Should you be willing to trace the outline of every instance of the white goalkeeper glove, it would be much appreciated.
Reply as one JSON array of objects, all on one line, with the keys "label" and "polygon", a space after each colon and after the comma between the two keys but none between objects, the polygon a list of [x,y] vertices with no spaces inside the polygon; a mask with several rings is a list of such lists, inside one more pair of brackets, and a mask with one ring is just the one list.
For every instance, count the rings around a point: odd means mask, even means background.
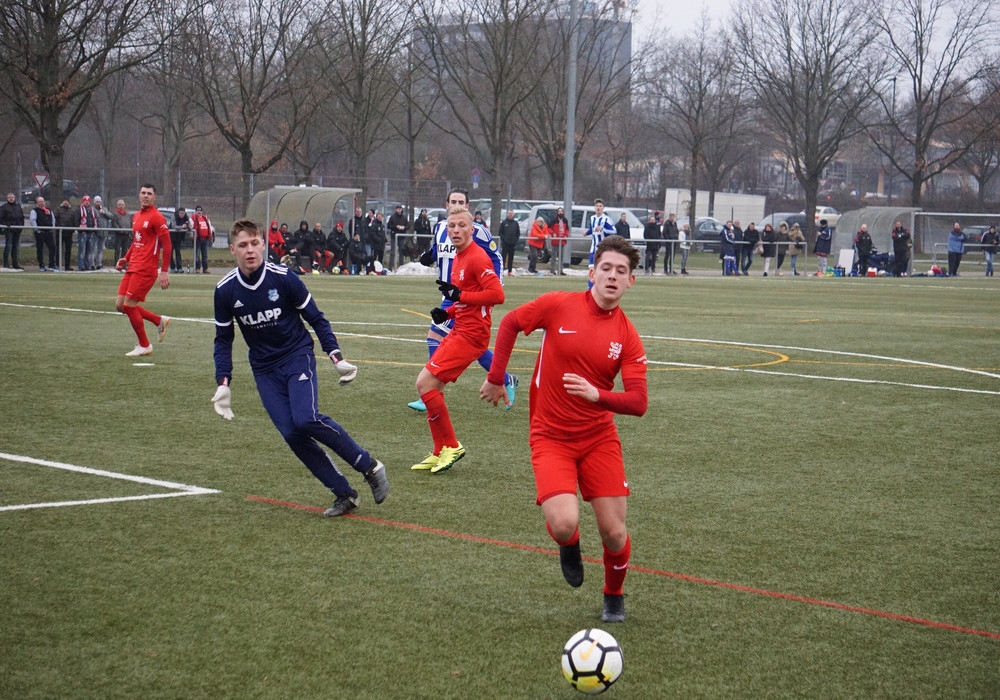
[{"label": "white goalkeeper glove", "polygon": [[234,416],[231,406],[231,391],[229,387],[225,385],[220,385],[211,400],[216,413],[226,420],[232,420]]},{"label": "white goalkeeper glove", "polygon": [[337,371],[340,376],[339,381],[341,385],[347,384],[354,380],[357,375],[358,367],[344,360],[340,350],[334,350],[329,355],[334,364]]}]

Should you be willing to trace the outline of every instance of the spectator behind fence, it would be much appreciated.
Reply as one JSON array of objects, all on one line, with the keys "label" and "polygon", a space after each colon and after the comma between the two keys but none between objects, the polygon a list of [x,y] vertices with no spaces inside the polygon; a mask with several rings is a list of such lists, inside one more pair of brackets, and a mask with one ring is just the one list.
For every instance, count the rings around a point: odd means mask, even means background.
[{"label": "spectator behind fence", "polygon": [[965,249],[966,234],[962,231],[959,223],[955,222],[952,230],[949,235],[947,247],[948,259],[948,275],[952,277],[957,277],[959,268]]},{"label": "spectator behind fence", "polygon": [[644,275],[650,275],[654,273],[656,268],[656,262],[660,245],[660,240],[661,233],[660,228],[657,224],[655,215],[650,215],[644,227],[643,236],[645,240]]},{"label": "spectator behind fence", "polygon": [[763,259],[763,277],[767,277],[769,271],[771,260],[775,257],[777,236],[772,226],[769,222],[764,227],[760,234],[761,248],[761,255]]},{"label": "spectator behind fence", "polygon": [[786,221],[780,222],[775,236],[777,245],[776,246],[777,259],[776,270],[776,276],[783,276],[781,268],[786,257],[789,251],[790,235],[790,230]]},{"label": "spectator behind fence", "polygon": [[738,219],[734,219],[733,224],[735,260],[735,274],[741,274],[741,267],[744,248],[744,232]]},{"label": "spectator behind fence", "polygon": [[[73,232],[79,222],[78,213],[71,205],[68,198],[64,198],[55,213],[55,217],[57,229],[57,248],[62,254],[62,264],[61,269],[68,271],[73,271],[72,261]],[[128,236],[131,236],[131,228]]]},{"label": "spectator behind fence", "polygon": [[537,274],[537,262],[541,258],[545,247],[545,243],[548,236],[548,227],[542,216],[537,217],[530,230],[527,241],[528,253],[528,270],[529,274]]},{"label": "spectator behind fence", "polygon": [[724,276],[737,275],[735,234],[732,221],[726,221],[720,235],[720,256],[723,262],[723,272]]},{"label": "spectator behind fence", "polygon": [[174,214],[173,224],[170,231],[170,235],[173,253],[170,272],[184,273],[184,269],[182,259],[182,248],[191,229],[191,221],[184,207],[179,207]]},{"label": "spectator behind fence", "polygon": [[755,227],[755,222],[750,222],[743,234],[744,243],[741,255],[741,271],[743,276],[748,276],[748,270],[752,264],[754,255],[758,253],[759,249],[760,234]]},{"label": "spectator behind fence", "polygon": [[855,237],[854,245],[858,255],[857,270],[859,276],[864,276],[867,272],[869,265],[869,260],[874,248],[873,241],[868,231],[867,224],[862,224]]},{"label": "spectator behind fence", "polygon": [[127,212],[124,200],[119,199],[116,204],[116,208],[112,214],[112,226],[115,230],[113,234],[114,261],[125,256],[131,244],[131,231],[132,217]]},{"label": "spectator behind fence", "polygon": [[349,248],[349,242],[345,232],[343,222],[339,221],[335,224],[334,229],[327,237],[326,247],[331,259],[331,265],[325,270],[332,273],[335,267],[342,273],[346,273]]},{"label": "spectator behind fence", "polygon": [[[45,199],[39,196],[36,200],[36,205],[31,211],[29,215],[30,224],[34,231],[38,264],[41,271],[57,271],[55,242],[52,228],[55,222],[55,218],[53,212],[45,206]],[[48,267],[45,266],[45,260],[44,256],[45,248],[48,248]]]},{"label": "spectator behind fence", "polygon": [[986,261],[986,276],[992,277],[994,272],[993,262],[999,246],[1000,246],[1000,235],[997,234],[996,226],[990,226],[989,230],[984,234],[981,241],[984,246],[983,249]]},{"label": "spectator behind fence", "polygon": [[[661,237],[663,244],[664,255],[663,268],[664,274],[676,274],[673,267],[674,245],[674,241],[678,239],[679,230],[675,215],[672,211],[668,216],[667,220],[663,223]],[[656,272],[654,267],[653,272]]]},{"label": "spectator behind fence", "polygon": [[515,218],[513,210],[508,210],[505,219],[501,222],[498,232],[502,248],[501,253],[503,261],[503,268],[506,269],[508,277],[512,275],[512,270],[515,254],[517,244],[520,238],[520,228],[519,224]]},{"label": "spectator behind fence", "polygon": [[680,275],[689,275],[686,269],[686,265],[691,247],[690,226],[685,223],[678,233],[678,247],[680,251],[681,259],[681,266]]},{"label": "spectator behind fence", "polygon": [[362,241],[360,233],[356,231],[350,241],[348,250],[349,254],[349,270],[351,275],[359,275],[365,263],[366,255],[364,242]]},{"label": "spectator behind fence", "polygon": [[912,238],[909,230],[903,227],[901,221],[897,220],[891,234],[895,262],[893,268],[893,276],[899,277],[906,276],[909,265],[909,257],[912,246]]},{"label": "spectator behind fence", "polygon": [[19,263],[19,253],[22,228],[24,221],[23,211],[17,202],[14,192],[7,193],[6,202],[0,206],[0,225],[3,229],[4,236],[3,267],[19,270],[23,269]]},{"label": "spectator behind fence", "polygon": [[799,276],[797,269],[797,259],[799,255],[805,254],[807,249],[805,237],[798,223],[794,223],[789,231],[789,239],[791,243],[789,250],[791,268],[793,276]]},{"label": "spectator behind fence", "polygon": [[103,259],[107,236],[107,229],[113,225],[113,219],[112,215],[103,205],[103,199],[99,196],[95,196],[93,201],[94,207],[97,217],[97,226],[94,233],[94,240],[93,261],[94,267],[98,270],[103,269]]},{"label": "spectator behind fence", "polygon": [[549,224],[551,255],[557,262],[558,275],[565,275],[564,267],[570,264],[567,254],[569,248],[568,244],[570,235],[570,225],[564,213],[563,207],[558,207],[555,214]]},{"label": "spectator behind fence", "polygon": [[408,255],[411,249],[412,240],[405,236],[409,229],[409,222],[403,210],[402,206],[397,204],[386,225],[388,232],[392,237],[390,244],[390,251],[395,245],[397,248],[397,255],[399,259],[399,264],[402,264],[402,258]]},{"label": "spectator behind fence", "polygon": [[77,253],[78,271],[89,271],[95,269],[94,259],[95,232],[97,225],[97,213],[91,202],[89,195],[84,195],[78,210],[78,219],[77,240],[78,248]]},{"label": "spectator behind fence", "polygon": [[379,267],[384,266],[384,254],[387,241],[386,236],[386,230],[382,212],[376,212],[373,222],[370,222],[368,230],[368,239],[371,246],[371,256],[368,262],[367,274],[376,274],[375,262],[379,263]]},{"label": "spectator behind fence", "polygon": [[[208,274],[208,256],[209,250],[214,242],[214,229],[209,218],[203,213],[203,209],[200,205],[195,208],[195,213],[191,218],[191,227],[195,241],[194,273],[198,273],[200,263],[202,274]],[[284,241],[284,237],[279,228],[278,234]]]}]

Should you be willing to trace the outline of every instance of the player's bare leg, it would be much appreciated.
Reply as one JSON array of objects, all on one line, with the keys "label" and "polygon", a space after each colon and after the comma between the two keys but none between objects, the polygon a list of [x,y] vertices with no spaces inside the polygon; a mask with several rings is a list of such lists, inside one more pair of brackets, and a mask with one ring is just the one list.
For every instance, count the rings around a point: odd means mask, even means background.
[{"label": "player's bare leg", "polygon": [[555,495],[545,500],[541,505],[546,522],[546,529],[559,546],[561,570],[566,581],[573,587],[578,587],[583,584],[584,572],[580,545],[579,526],[579,502],[576,494],[563,493]]}]

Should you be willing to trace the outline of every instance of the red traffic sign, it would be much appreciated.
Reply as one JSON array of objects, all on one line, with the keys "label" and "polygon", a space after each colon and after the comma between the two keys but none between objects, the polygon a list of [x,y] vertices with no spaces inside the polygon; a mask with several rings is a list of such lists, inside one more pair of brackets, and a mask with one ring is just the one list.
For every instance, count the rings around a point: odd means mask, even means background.
[{"label": "red traffic sign", "polygon": [[49,180],[49,176],[48,173],[33,173],[33,178],[39,188],[43,187]]}]

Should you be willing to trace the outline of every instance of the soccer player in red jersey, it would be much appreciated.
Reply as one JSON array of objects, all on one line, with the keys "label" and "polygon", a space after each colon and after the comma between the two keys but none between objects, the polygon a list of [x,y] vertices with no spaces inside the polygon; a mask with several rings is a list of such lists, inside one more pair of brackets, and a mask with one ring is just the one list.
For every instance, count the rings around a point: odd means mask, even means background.
[{"label": "soccer player in red jersey", "polygon": [[132,243],[125,255],[116,262],[116,269],[125,273],[119,287],[114,308],[128,317],[138,341],[136,347],[126,354],[127,358],[152,354],[152,347],[145,332],[144,321],[149,321],[157,326],[159,342],[163,341],[170,318],[155,314],[140,305],[157,280],[162,289],[166,290],[170,285],[168,269],[172,250],[169,230],[164,217],[155,207],[156,195],[155,185],[147,183],[140,186],[139,197],[141,209],[134,215],[132,223]]},{"label": "soccer player in red jersey", "polygon": [[471,363],[479,358],[488,347],[491,333],[491,307],[504,302],[504,291],[491,259],[473,240],[473,217],[465,207],[454,207],[449,210],[447,223],[449,240],[455,252],[450,281],[436,280],[442,295],[454,303],[446,309],[436,308],[430,312],[434,323],[440,324],[454,318],[454,327],[441,341],[439,346],[418,376],[416,389],[427,410],[427,419],[434,445],[433,451],[419,463],[412,466],[412,470],[428,470],[435,474],[447,470],[465,455],[465,449],[457,439],[442,392],[447,383],[454,382]]},{"label": "soccer player in red jersey", "polygon": [[[639,335],[619,305],[625,291],[633,285],[640,255],[627,239],[612,235],[598,243],[589,276],[592,287],[585,292],[549,292],[507,314],[499,326],[491,371],[481,389],[480,397],[496,405],[505,395],[502,377],[518,335],[541,328],[544,334],[531,380],[529,406],[529,443],[538,504],[542,507],[549,533],[559,546],[562,572],[567,582],[574,587],[582,585],[584,572],[580,546],[578,489],[584,501],[591,503],[603,544],[604,582],[603,621],[620,622],[626,618],[622,590],[632,547],[625,525],[626,499],[630,492],[625,475],[621,444],[613,418],[615,413],[642,416],[647,409],[646,356]],[[615,378],[621,373],[624,392],[614,392]]]}]

